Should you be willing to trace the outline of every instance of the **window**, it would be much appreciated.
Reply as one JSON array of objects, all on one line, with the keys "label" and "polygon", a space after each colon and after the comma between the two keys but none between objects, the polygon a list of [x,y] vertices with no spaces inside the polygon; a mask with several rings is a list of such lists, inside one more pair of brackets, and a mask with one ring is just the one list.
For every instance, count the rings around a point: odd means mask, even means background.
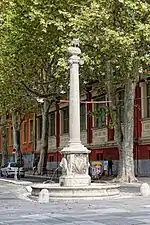
[{"label": "window", "polygon": [[96,160],[99,160],[97,161],[102,160],[103,160],[103,153],[97,153],[96,156]]},{"label": "window", "polygon": [[62,110],[63,122],[63,133],[68,133],[69,131],[69,107],[67,107]]},{"label": "window", "polygon": [[119,93],[119,106],[120,116],[120,120],[122,124],[124,120],[124,90],[120,90],[122,91],[119,91],[118,95]]},{"label": "window", "polygon": [[85,105],[83,102],[80,106],[80,129],[81,131],[86,129],[86,116],[85,109]]},{"label": "window", "polygon": [[[95,117],[95,128],[101,129],[105,127],[106,125],[106,111],[105,109],[106,103],[96,103],[94,108],[96,109],[94,110],[96,114]],[[105,95],[101,96],[102,97],[95,99],[98,101],[105,101]]]},{"label": "window", "polygon": [[49,161],[52,162],[54,161],[54,156],[53,155],[49,155]]},{"label": "window", "polygon": [[147,117],[150,117],[150,81],[148,81],[147,86]]},{"label": "window", "polygon": [[27,123],[28,122],[24,121],[23,126],[23,142],[26,143],[27,141]]},{"label": "window", "polygon": [[18,164],[16,163],[10,163],[10,167],[18,167]]},{"label": "window", "polygon": [[30,120],[30,127],[29,140],[31,143],[33,140],[33,120]]},{"label": "window", "polygon": [[55,134],[55,112],[51,112],[53,113],[50,113],[50,118],[49,116],[50,122],[49,130],[50,136],[54,136]]},{"label": "window", "polygon": [[4,164],[3,168],[4,168],[8,167],[9,163],[5,163],[7,164]]},{"label": "window", "polygon": [[41,139],[42,135],[42,116],[39,116],[38,119],[38,139]]}]

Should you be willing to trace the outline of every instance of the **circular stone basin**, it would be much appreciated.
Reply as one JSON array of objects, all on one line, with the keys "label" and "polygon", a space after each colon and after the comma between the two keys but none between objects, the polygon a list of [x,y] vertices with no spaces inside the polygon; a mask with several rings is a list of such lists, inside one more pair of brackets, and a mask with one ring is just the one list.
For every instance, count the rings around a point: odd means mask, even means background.
[{"label": "circular stone basin", "polygon": [[58,184],[35,184],[31,186],[32,188],[31,196],[38,197],[41,190],[43,189],[47,189],[49,192],[49,199],[52,200],[64,200],[83,199],[87,200],[92,199],[101,199],[102,197],[119,196],[120,194],[119,188],[120,186],[116,184],[112,184],[106,183],[108,184],[102,183],[92,183],[92,184],[88,186],[74,187],[63,187]]}]

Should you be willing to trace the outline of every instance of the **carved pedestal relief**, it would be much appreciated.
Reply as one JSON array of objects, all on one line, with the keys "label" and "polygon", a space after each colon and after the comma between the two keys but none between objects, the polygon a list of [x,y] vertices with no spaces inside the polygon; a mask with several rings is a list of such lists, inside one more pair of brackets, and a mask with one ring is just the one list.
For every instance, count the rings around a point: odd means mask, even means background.
[{"label": "carved pedestal relief", "polygon": [[62,168],[62,175],[81,175],[88,174],[88,154],[80,154],[76,153],[78,154],[72,154],[64,155],[60,164],[60,165]]}]

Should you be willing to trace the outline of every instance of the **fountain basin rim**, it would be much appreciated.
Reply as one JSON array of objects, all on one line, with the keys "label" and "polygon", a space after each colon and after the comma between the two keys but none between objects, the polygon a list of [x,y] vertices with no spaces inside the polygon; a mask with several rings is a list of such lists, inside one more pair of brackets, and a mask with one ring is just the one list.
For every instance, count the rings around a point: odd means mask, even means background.
[{"label": "fountain basin rim", "polygon": [[65,189],[67,190],[71,189],[72,190],[81,189],[79,190],[85,189],[89,190],[90,189],[104,189],[119,188],[120,186],[119,184],[105,183],[90,183],[92,184],[87,186],[82,185],[84,186],[60,186],[59,183],[55,184],[57,183],[51,184],[53,183],[48,184],[38,183],[30,186],[32,187],[30,188],[35,189],[50,189],[65,190]]},{"label": "fountain basin rim", "polygon": [[92,199],[90,200],[97,199],[102,199],[102,197],[120,196],[120,191],[119,189],[120,185],[116,184],[107,183],[107,184],[102,183],[104,184],[99,183],[95,184],[92,183],[91,185],[87,186],[66,186],[59,186],[59,184],[35,184],[31,186],[32,188],[31,196],[38,197],[41,191],[41,190],[46,189],[49,191],[49,199],[52,200],[67,200],[80,199],[78,200],[85,199]]}]

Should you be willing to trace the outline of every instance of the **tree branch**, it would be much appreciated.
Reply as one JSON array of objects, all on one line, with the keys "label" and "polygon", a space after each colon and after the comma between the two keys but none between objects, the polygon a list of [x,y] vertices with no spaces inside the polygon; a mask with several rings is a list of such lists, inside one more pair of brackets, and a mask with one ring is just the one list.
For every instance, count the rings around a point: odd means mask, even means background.
[{"label": "tree branch", "polygon": [[27,85],[26,85],[24,81],[21,81],[21,83],[27,91],[28,91],[33,94],[37,97],[44,98],[52,97],[56,95],[57,93],[58,92],[53,92],[46,94],[42,94],[35,90],[34,90]]}]

